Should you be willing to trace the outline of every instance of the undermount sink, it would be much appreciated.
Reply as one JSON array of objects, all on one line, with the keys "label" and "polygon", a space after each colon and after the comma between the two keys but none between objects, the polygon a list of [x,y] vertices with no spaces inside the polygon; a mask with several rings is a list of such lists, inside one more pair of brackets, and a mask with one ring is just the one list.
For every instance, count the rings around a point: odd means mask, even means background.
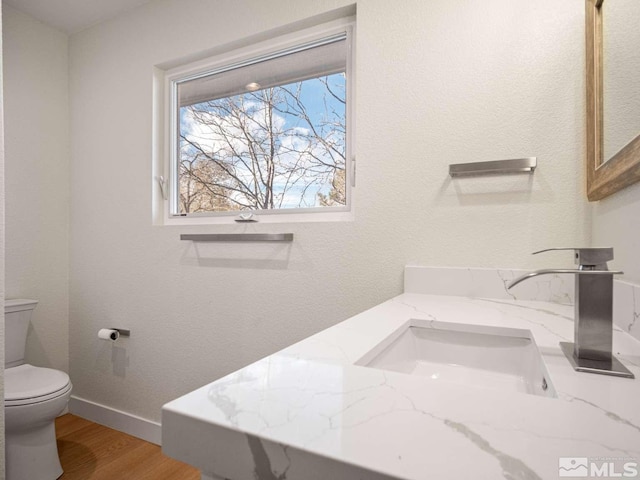
[{"label": "undermount sink", "polygon": [[480,387],[552,397],[557,396],[544,363],[530,331],[528,330],[412,319],[382,341],[355,363],[357,365],[430,378],[435,381],[452,382],[474,387]]}]

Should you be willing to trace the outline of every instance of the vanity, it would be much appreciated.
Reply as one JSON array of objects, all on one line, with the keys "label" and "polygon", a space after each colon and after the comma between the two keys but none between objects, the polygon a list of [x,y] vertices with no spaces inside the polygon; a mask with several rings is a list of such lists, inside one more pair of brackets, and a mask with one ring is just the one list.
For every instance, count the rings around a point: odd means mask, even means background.
[{"label": "vanity", "polygon": [[640,477],[640,320],[640,288],[616,280],[614,299],[613,354],[635,375],[635,379],[576,372],[560,349],[559,342],[573,341],[573,278],[567,274],[538,277],[508,290],[506,286],[524,271],[419,267],[407,266],[405,270],[405,293],[164,405],[162,413],[163,453],[201,469],[203,479],[259,480],[448,479],[545,479],[568,475],[631,478]]}]

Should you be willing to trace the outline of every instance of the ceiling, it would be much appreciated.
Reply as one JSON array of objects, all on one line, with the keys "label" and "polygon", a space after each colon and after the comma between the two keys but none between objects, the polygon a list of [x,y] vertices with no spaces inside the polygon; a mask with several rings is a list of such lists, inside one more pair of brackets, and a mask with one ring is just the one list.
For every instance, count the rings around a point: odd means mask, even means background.
[{"label": "ceiling", "polygon": [[43,22],[68,34],[73,34],[91,26],[117,16],[122,13],[147,3],[152,0],[1,0],[5,3]]}]

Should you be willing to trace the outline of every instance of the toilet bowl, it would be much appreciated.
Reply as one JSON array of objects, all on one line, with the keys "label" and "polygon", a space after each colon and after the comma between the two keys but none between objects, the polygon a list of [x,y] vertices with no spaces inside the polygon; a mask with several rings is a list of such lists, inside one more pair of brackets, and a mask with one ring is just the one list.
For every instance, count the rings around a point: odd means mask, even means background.
[{"label": "toilet bowl", "polygon": [[5,305],[5,374],[4,378],[5,422],[5,442],[6,480],[55,480],[63,474],[58,455],[54,419],[65,410],[73,387],[67,374],[58,370],[33,366],[24,362],[24,350],[26,343],[26,335],[31,312],[38,302],[31,300],[6,300]]}]

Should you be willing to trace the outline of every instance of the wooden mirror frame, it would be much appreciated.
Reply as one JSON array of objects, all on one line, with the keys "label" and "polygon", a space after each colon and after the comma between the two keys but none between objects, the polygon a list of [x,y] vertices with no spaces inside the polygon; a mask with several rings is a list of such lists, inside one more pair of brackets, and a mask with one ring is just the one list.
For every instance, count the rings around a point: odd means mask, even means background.
[{"label": "wooden mirror frame", "polygon": [[586,121],[587,145],[586,152],[587,174],[587,194],[589,202],[602,199],[640,180],[640,134],[618,152],[609,160],[605,162],[603,157],[603,49],[602,6],[605,0],[586,0],[586,82],[587,102]]}]

